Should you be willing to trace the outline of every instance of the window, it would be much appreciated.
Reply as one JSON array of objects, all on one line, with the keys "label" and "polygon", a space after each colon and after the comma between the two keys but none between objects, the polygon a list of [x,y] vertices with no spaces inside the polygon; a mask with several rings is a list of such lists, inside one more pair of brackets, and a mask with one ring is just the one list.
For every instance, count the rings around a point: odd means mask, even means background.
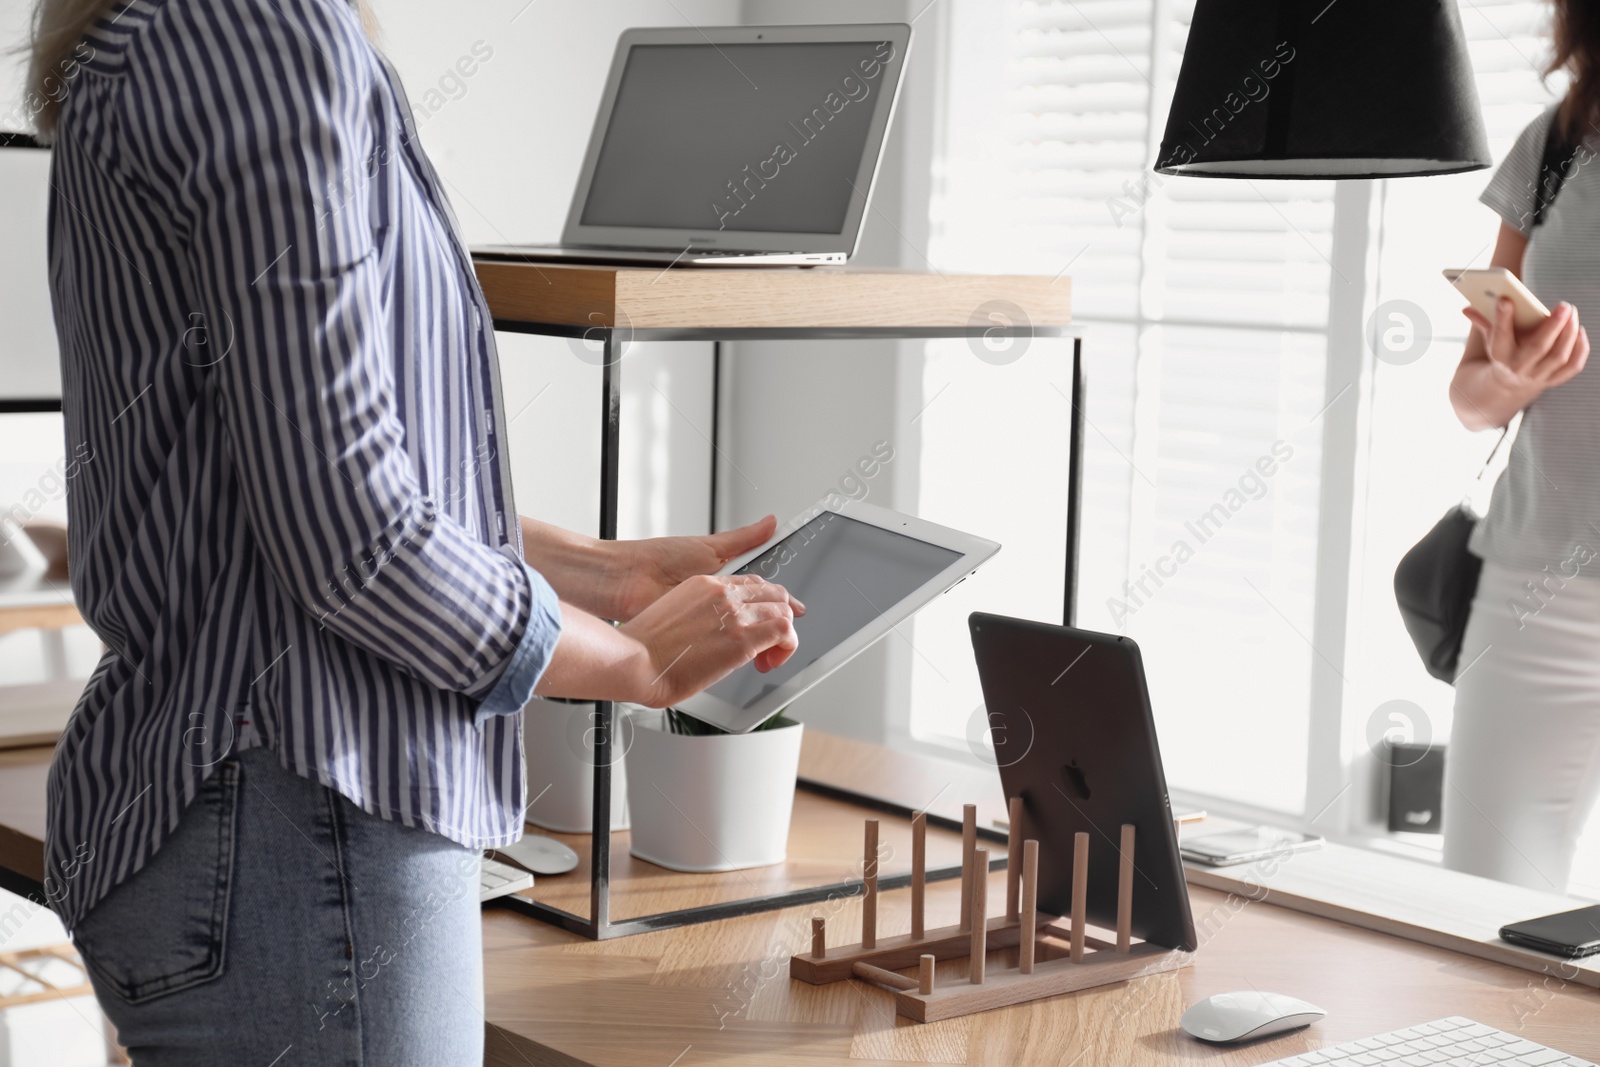
[{"label": "window", "polygon": [[[1169,779],[1176,790],[1222,810],[1308,823],[1339,837],[1374,830],[1374,762],[1364,735],[1375,709],[1399,697],[1419,707],[1418,732],[1447,735],[1450,689],[1426,677],[1401,627],[1389,583],[1396,560],[1461,494],[1491,442],[1456,425],[1444,390],[1466,332],[1441,268],[1486,263],[1498,220],[1475,201],[1489,174],[1379,182],[1282,182],[1164,178],[1151,172],[1194,6],[1192,0],[1081,0],[1050,2],[951,0],[942,151],[936,164],[931,257],[941,268],[1071,274],[1088,367],[1085,517],[1078,616],[1082,625],[1129,634],[1143,646]],[[1065,422],[1065,361],[1042,359],[1042,341],[1011,363],[992,364],[938,349],[926,363],[919,507],[932,518],[955,511],[971,476],[951,454],[972,454],[997,424],[1031,465],[1011,503],[987,515],[990,536],[1033,554],[1065,465],[1054,418]],[[1541,83],[1547,5],[1526,0],[1462,0],[1461,11],[1496,160],[1559,88]],[[926,612],[914,631],[910,737],[927,744],[969,744],[977,682],[953,678]],[[1415,327],[1432,339],[1423,358],[1407,366],[1377,362],[1365,341],[1367,318],[1397,299],[1422,310]],[[1005,584],[1021,615],[1055,618],[1060,600]]]}]

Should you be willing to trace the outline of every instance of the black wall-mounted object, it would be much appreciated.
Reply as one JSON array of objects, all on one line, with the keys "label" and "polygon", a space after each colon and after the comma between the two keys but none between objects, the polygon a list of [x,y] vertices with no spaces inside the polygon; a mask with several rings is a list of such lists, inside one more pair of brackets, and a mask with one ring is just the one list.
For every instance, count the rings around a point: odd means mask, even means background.
[{"label": "black wall-mounted object", "polygon": [[1386,755],[1389,776],[1387,825],[1390,832],[1440,833],[1446,748],[1439,744],[1388,742]]},{"label": "black wall-mounted object", "polygon": [[1491,164],[1471,65],[1456,0],[1198,0],[1155,169],[1164,174],[1243,178],[1374,178],[1450,173],[1481,169]]},{"label": "black wall-mounted object", "polygon": [[48,146],[44,145],[31,135],[25,133],[4,131],[0,131],[0,149],[7,148],[16,148],[40,150],[47,150]]}]

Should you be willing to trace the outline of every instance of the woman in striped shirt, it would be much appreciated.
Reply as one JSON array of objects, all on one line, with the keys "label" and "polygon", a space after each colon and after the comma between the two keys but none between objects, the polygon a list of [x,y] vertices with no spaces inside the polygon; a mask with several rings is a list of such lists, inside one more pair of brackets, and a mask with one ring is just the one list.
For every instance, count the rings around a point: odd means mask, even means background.
[{"label": "woman in striped shirt", "polygon": [[[1556,0],[1556,71],[1573,74],[1566,97],[1526,127],[1481,197],[1502,219],[1491,265],[1511,270],[1553,311],[1548,321],[1517,337],[1509,299],[1501,302],[1495,322],[1469,309],[1474,329],[1450,390],[1460,420],[1470,429],[1503,428],[1522,415],[1511,457],[1469,546],[1484,561],[1461,652],[1442,817],[1445,864],[1455,869],[1564,894],[1581,834],[1600,794],[1600,547],[1600,371],[1588,366],[1590,343],[1582,322],[1600,320],[1600,167],[1594,165],[1600,121],[1600,25],[1591,0]],[[1535,196],[1546,188],[1541,170],[1547,142],[1567,161],[1565,181],[1535,226]]]},{"label": "woman in striped shirt", "polygon": [[60,345],[68,449],[83,460],[69,496],[73,588],[81,611],[108,648],[62,738],[49,776],[46,892],[88,963],[100,1003],[139,1064],[460,1064],[481,1062],[483,1032],[476,856],[520,836],[526,804],[519,711],[534,692],[666,706],[752,660],[770,670],[794,651],[794,602],[760,578],[710,578],[721,562],[768,538],[773,519],[719,536],[604,544],[515,515],[491,321],[438,177],[419,146],[401,85],[347,0],[38,0],[30,93],[40,133],[53,139],[50,276]]}]

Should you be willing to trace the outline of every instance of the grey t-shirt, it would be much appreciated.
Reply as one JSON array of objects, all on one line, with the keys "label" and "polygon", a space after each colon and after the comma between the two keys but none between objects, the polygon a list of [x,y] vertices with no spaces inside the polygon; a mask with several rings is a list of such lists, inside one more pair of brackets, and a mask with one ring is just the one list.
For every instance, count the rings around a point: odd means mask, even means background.
[{"label": "grey t-shirt", "polygon": [[[1541,395],[1525,409],[1505,471],[1495,485],[1487,515],[1474,531],[1469,548],[1482,558],[1507,566],[1567,572],[1600,549],[1600,352],[1596,352],[1579,375]],[[1479,199],[1529,239],[1520,276],[1529,289],[1549,308],[1561,301],[1572,303],[1595,343],[1600,346],[1600,161],[1591,148],[1582,153],[1538,228],[1530,224],[1546,136],[1556,111],[1553,106],[1525,129]]]}]

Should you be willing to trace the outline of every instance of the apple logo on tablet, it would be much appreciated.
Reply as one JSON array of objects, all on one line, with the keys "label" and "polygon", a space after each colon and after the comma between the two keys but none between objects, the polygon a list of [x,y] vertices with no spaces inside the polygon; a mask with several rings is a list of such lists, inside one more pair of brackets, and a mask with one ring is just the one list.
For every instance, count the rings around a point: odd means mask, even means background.
[{"label": "apple logo on tablet", "polygon": [[1074,759],[1061,769],[1072,789],[1081,799],[1088,800],[1091,794],[1085,775]]}]

